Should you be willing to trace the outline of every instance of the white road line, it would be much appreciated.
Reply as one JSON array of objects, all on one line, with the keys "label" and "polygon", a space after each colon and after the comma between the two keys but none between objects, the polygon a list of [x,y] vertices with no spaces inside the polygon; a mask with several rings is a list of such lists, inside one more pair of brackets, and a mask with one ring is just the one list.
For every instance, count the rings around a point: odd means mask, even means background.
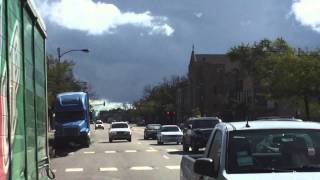
[{"label": "white road line", "polygon": [[86,154],[95,154],[95,152],[93,151],[86,151],[82,153]]},{"label": "white road line", "polygon": [[149,147],[149,149],[155,150],[153,147]]},{"label": "white road line", "polygon": [[179,170],[180,168],[180,166],[178,165],[172,165],[168,166],[164,166],[168,169],[173,170]]},{"label": "white road line", "polygon": [[115,151],[104,151],[104,153],[108,154],[115,153],[117,152]]},{"label": "white road line", "polygon": [[141,142],[136,143],[140,145],[141,145]]},{"label": "white road line", "polygon": [[153,149],[147,149],[146,152],[157,152],[157,150]]},{"label": "white road line", "polygon": [[65,172],[82,172],[83,170],[83,168],[67,168],[66,167]]},{"label": "white road line", "polygon": [[163,158],[168,159],[170,159],[168,156],[164,155],[163,154]]},{"label": "white road line", "polygon": [[100,170],[98,171],[103,172],[107,172],[108,171],[109,172],[114,171],[112,172],[117,171],[119,170],[115,167],[103,167],[98,169]]},{"label": "white road line", "polygon": [[178,149],[166,149],[167,152],[171,152],[180,151]]},{"label": "white road line", "polygon": [[69,155],[74,155],[74,152],[70,152],[70,153],[67,154]]},{"label": "white road line", "polygon": [[130,170],[142,171],[145,170],[153,170],[153,168],[149,166],[133,166],[135,167],[131,167]]},{"label": "white road line", "polygon": [[130,153],[137,152],[137,150],[125,150],[126,153]]}]

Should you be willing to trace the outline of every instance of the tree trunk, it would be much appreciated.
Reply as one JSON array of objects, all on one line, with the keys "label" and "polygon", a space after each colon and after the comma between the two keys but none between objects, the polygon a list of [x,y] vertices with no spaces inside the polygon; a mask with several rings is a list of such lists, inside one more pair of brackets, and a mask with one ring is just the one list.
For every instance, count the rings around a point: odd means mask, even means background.
[{"label": "tree trunk", "polygon": [[305,108],[306,120],[308,120],[309,122],[310,118],[309,105],[309,100],[308,96],[305,95],[304,98]]}]

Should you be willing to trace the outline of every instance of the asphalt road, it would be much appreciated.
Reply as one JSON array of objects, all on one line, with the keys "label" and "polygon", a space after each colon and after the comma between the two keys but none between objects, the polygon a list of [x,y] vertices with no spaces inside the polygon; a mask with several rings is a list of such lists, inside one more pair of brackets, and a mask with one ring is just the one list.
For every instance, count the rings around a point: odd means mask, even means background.
[{"label": "asphalt road", "polygon": [[93,144],[88,148],[82,148],[75,146],[58,150],[56,150],[56,157],[52,158],[51,161],[52,168],[56,175],[56,180],[119,180],[174,180],[179,179],[180,167],[180,163],[183,152],[182,151],[182,145],[171,144],[157,145],[156,140],[143,140],[143,127],[133,127],[132,142],[122,141],[115,141],[111,143],[108,142],[108,127],[104,130],[92,130]]}]

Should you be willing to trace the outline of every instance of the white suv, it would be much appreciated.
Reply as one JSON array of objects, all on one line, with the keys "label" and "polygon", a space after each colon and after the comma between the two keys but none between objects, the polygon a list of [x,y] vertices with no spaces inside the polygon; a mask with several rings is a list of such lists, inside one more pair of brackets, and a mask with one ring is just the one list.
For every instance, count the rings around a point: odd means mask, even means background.
[{"label": "white suv", "polygon": [[110,128],[109,131],[109,141],[110,143],[114,141],[112,140],[129,140],[127,141],[131,142],[131,138],[132,134],[129,124],[126,122],[115,122],[113,123],[112,123]]},{"label": "white suv", "polygon": [[197,155],[183,156],[181,164],[180,180],[191,179],[231,180],[265,180],[269,179],[276,180],[290,180],[294,179],[305,180],[311,180],[320,179],[320,124],[313,122],[289,121],[250,121],[252,122],[219,123],[212,133],[207,145],[204,155]]}]

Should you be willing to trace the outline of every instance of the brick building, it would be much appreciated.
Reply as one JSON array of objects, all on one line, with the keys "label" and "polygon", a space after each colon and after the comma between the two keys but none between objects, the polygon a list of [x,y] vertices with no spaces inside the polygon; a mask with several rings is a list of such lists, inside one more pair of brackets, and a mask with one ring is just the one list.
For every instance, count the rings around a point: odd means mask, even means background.
[{"label": "brick building", "polygon": [[194,49],[191,54],[188,73],[188,83],[178,89],[177,104],[177,119],[181,122],[188,117],[192,116],[192,111],[199,110],[202,116],[218,116],[227,121],[233,121],[253,118],[257,116],[283,114],[292,114],[292,110],[290,113],[284,111],[276,106],[270,101],[268,101],[260,95],[256,87],[254,87],[253,80],[249,77],[242,76],[239,68],[239,64],[235,62],[231,62],[227,55],[223,54],[195,54]]}]

